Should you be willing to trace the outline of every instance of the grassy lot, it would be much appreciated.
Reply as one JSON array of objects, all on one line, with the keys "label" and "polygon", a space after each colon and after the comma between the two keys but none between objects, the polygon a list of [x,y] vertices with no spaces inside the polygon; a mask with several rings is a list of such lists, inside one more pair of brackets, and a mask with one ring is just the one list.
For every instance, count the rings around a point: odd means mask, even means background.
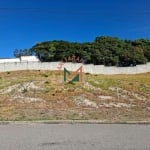
[{"label": "grassy lot", "polygon": [[63,83],[63,73],[55,71],[38,71],[21,71],[0,73],[0,120],[40,120],[73,119],[73,120],[78,119],[88,120],[89,119],[97,119],[101,120],[121,122],[128,121],[143,121],[150,120],[150,73],[145,74],[127,75],[98,75],[84,74],[82,83]]}]

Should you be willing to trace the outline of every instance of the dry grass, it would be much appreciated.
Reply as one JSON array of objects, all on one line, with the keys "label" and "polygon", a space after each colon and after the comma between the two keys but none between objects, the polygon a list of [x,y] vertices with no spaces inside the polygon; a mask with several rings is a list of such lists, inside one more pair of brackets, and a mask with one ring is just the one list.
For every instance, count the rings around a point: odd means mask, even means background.
[{"label": "dry grass", "polygon": [[50,71],[42,71],[21,71],[0,73],[0,120],[30,120],[53,119],[100,119],[110,121],[123,121],[121,122],[132,120],[136,121],[139,120],[150,120],[150,74],[124,75],[97,75],[83,74],[83,83],[63,83],[63,74],[58,72]]}]

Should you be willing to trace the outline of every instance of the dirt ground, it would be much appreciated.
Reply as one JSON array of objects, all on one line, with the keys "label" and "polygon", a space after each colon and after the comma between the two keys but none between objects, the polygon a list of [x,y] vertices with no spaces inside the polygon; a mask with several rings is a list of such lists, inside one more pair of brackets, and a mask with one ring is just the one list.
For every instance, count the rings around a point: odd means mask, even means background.
[{"label": "dirt ground", "polygon": [[99,75],[83,74],[83,81],[78,83],[63,83],[63,74],[53,71],[43,71],[39,70],[37,71],[24,71],[10,72],[0,73],[0,120],[65,120],[81,120],[88,120],[92,119],[121,122],[128,121],[143,121],[150,120],[150,73],[143,74],[131,75],[114,75],[110,76],[104,75]]}]

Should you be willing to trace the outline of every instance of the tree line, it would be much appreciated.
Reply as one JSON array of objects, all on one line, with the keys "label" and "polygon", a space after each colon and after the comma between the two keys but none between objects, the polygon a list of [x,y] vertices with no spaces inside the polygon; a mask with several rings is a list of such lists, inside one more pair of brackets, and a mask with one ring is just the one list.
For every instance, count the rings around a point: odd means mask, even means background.
[{"label": "tree line", "polygon": [[[134,66],[138,64],[144,64],[148,62],[150,62],[150,42],[148,39],[126,40],[122,40],[116,37],[104,36],[100,36],[95,38],[96,39],[92,42],[87,42],[81,43],[75,42],[71,42],[60,40],[47,41],[35,44],[29,49],[18,49],[14,50],[14,55],[15,57],[26,56],[34,55],[38,56],[41,61],[44,62],[61,61],[61,60],[65,61],[65,59],[71,57],[78,58],[83,61],[82,62],[86,64],[90,64],[91,63],[95,65],[116,66]],[[71,59],[68,61],[72,61]]]}]

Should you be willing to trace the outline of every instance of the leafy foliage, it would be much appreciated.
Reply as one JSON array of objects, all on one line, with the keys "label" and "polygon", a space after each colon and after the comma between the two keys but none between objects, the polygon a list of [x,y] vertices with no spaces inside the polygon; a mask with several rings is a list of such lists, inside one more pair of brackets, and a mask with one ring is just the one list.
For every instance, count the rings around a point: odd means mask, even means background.
[{"label": "leafy foliage", "polygon": [[14,52],[14,56],[18,58],[22,56],[28,56],[32,55],[32,51],[29,49],[15,49]]},{"label": "leafy foliage", "polygon": [[99,36],[101,37],[96,37],[94,41],[92,42],[80,43],[76,43],[64,41],[63,40],[59,41],[53,40],[55,41],[47,41],[35,44],[30,50],[16,50],[15,49],[14,54],[16,57],[24,55],[30,55],[34,54],[38,56],[40,60],[44,62],[57,61],[63,60],[67,57],[71,57],[73,56],[77,58],[78,57],[83,60],[83,62],[87,64],[92,63],[96,65],[115,66],[134,66],[138,64],[144,64],[149,61],[150,61],[150,41],[146,39],[138,39],[133,41],[129,40],[121,40],[115,37],[103,36]]}]

